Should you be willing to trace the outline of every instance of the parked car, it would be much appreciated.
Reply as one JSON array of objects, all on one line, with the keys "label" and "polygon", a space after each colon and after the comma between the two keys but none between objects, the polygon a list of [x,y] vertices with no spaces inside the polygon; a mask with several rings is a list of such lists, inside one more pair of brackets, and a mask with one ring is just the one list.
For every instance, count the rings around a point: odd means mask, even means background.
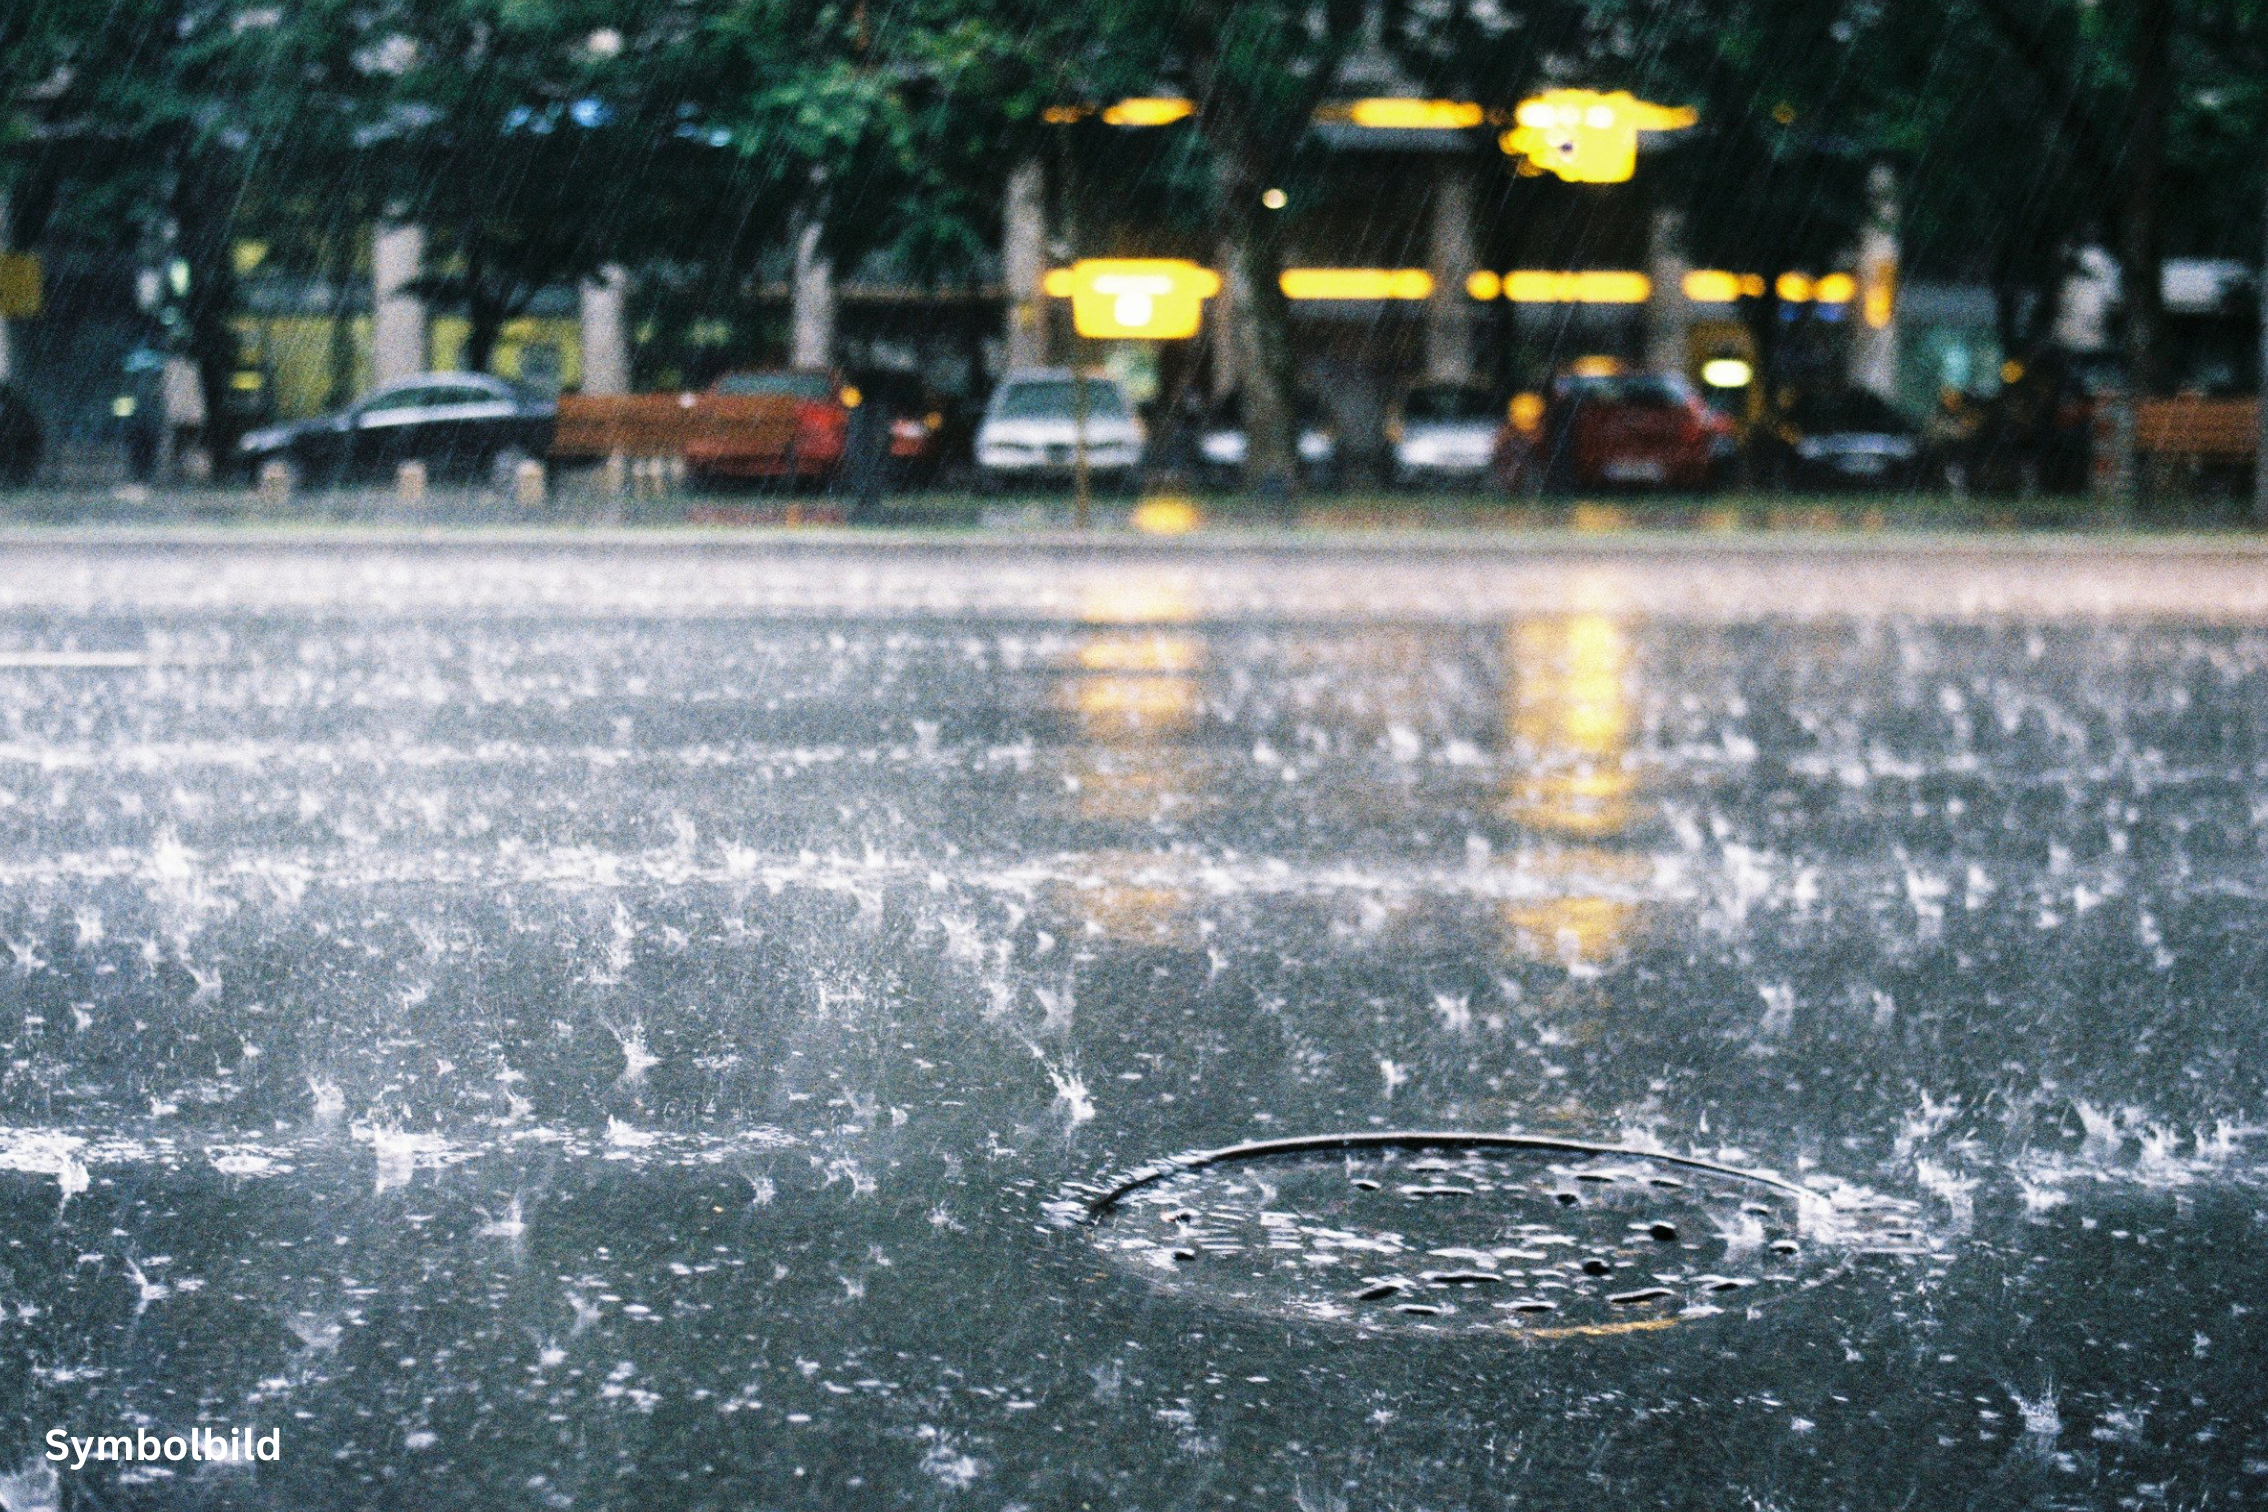
[{"label": "parked car", "polygon": [[1775,427],[1760,427],[1751,441],[1752,459],[1764,475],[1783,485],[1797,488],[1912,487],[1921,481],[1926,454],[1918,427],[1883,399],[1866,391],[1851,389],[1809,397],[1796,403]]},{"label": "parked car", "polygon": [[44,445],[43,431],[28,398],[15,385],[0,383],[0,482],[17,486],[30,482],[43,460]]},{"label": "parked car", "polygon": [[[1206,419],[1198,439],[1198,459],[1207,483],[1228,487],[1238,481],[1248,453],[1248,437],[1243,418],[1241,395],[1231,395],[1224,399]],[[1315,396],[1301,392],[1294,397],[1295,445],[1303,478],[1309,487],[1331,487],[1337,482],[1340,450],[1336,426]]]},{"label": "parked car", "polygon": [[487,374],[439,372],[377,389],[337,414],[254,430],[239,440],[236,459],[239,470],[256,474],[271,462],[280,462],[302,483],[320,487],[350,479],[389,476],[403,462],[423,461],[434,476],[507,481],[521,460],[544,457],[550,447],[557,409],[553,400]]},{"label": "parked car", "polygon": [[1739,456],[1734,423],[1708,406],[1681,375],[1622,371],[1571,371],[1556,377],[1545,394],[1542,413],[1531,435],[1521,435],[1515,421],[1507,420],[1499,436],[1498,468],[1513,485],[1546,488],[1710,488],[1728,479]]},{"label": "parked car", "polygon": [[846,458],[854,390],[839,374],[817,369],[734,370],[718,378],[706,392],[711,399],[764,402],[733,406],[734,415],[718,414],[718,423],[702,426],[685,444],[687,472],[697,481],[768,480],[815,485],[830,482],[840,473]]},{"label": "parked car", "polygon": [[[848,385],[861,400],[859,407],[880,430],[887,459],[887,481],[894,486],[928,486],[934,484],[945,465],[956,437],[966,442],[966,427],[954,425],[951,404],[917,373],[900,369],[879,369],[853,372]],[[852,430],[856,433],[858,416],[854,413]]]},{"label": "parked car", "polygon": [[1409,390],[1390,411],[1386,430],[1392,482],[1397,486],[1414,486],[1425,483],[1474,483],[1487,475],[1506,406],[1486,389],[1462,385],[1423,384]]},{"label": "parked car", "polygon": [[[1080,401],[1073,373],[1059,369],[1030,369],[1010,373],[993,392],[975,438],[975,455],[981,484],[988,489],[1045,481],[1058,483],[1072,474],[1081,433],[1075,418]],[[1139,471],[1147,441],[1146,431],[1122,387],[1114,380],[1097,374],[1085,379],[1085,444],[1091,476],[1104,485],[1130,486]]]}]

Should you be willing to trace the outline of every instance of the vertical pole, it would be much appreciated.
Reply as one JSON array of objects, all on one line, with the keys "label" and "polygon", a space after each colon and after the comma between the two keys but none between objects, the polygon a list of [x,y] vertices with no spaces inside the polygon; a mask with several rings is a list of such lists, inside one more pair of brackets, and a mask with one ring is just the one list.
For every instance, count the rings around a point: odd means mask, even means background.
[{"label": "vertical pole", "polygon": [[2260,379],[2256,386],[2255,471],[2253,505],[2254,523],[2268,528],[2268,192],[2264,192],[2264,240],[2260,279],[2257,285],[2259,309],[2259,351]]},{"label": "vertical pole", "polygon": [[630,389],[629,339],[625,311],[628,273],[619,265],[609,265],[581,285],[579,305],[579,337],[581,349],[581,391],[587,395],[625,395]]},{"label": "vertical pole", "polygon": [[1849,322],[1852,333],[1850,380],[1855,386],[1887,400],[1895,399],[1898,374],[1897,286],[1900,249],[1896,173],[1889,163],[1875,164],[1867,179],[1868,218],[1859,235],[1857,254],[1858,293],[1856,319]]},{"label": "vertical pole", "polygon": [[1073,369],[1075,524],[1081,530],[1088,528],[1091,496],[1091,479],[1087,438],[1090,403],[1085,365],[1086,343],[1084,338],[1076,338]]},{"label": "vertical pole", "polygon": [[1648,269],[1650,287],[1647,311],[1647,365],[1660,373],[1685,373],[1690,360],[1688,336],[1692,312],[1684,291],[1685,274],[1689,271],[1683,249],[1684,216],[1676,207],[1665,205],[1655,210],[1650,229]]},{"label": "vertical pole", "polygon": [[[13,347],[11,323],[5,315],[0,315],[0,382],[6,382],[14,376]],[[11,239],[10,208],[5,194],[0,192],[0,254],[12,250]]]},{"label": "vertical pole", "polygon": [[1002,269],[1007,307],[1005,354],[1009,369],[1034,367],[1044,363],[1047,355],[1047,306],[1044,288],[1047,243],[1045,171],[1036,156],[1018,164],[1009,177],[1003,209]]},{"label": "vertical pole", "polygon": [[800,217],[795,231],[793,280],[791,290],[791,362],[794,367],[814,369],[831,367],[835,345],[836,303],[832,264],[820,250],[821,225],[816,217]]},{"label": "vertical pole", "polygon": [[1425,311],[1425,357],[1427,378],[1430,382],[1464,384],[1473,378],[1473,331],[1478,311],[1466,285],[1479,266],[1475,229],[1477,195],[1472,167],[1459,156],[1437,164],[1434,176],[1429,234],[1429,270],[1434,286]]},{"label": "vertical pole", "polygon": [[1226,400],[1237,390],[1241,376],[1237,336],[1240,325],[1240,285],[1236,262],[1227,243],[1216,245],[1214,260],[1223,273],[1222,289],[1204,335],[1209,346],[1212,385],[1207,397],[1216,404]]},{"label": "vertical pole", "polygon": [[424,229],[418,225],[386,224],[375,229],[373,244],[373,295],[372,379],[379,386],[405,381],[423,372],[427,364],[426,304],[411,288],[423,269]]}]

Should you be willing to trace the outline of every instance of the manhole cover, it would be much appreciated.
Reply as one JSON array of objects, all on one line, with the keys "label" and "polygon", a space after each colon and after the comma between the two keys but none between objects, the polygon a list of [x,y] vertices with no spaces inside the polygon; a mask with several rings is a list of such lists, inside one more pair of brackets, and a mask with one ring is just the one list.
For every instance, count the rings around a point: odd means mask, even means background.
[{"label": "manhole cover", "polygon": [[1077,1215],[1103,1253],[1153,1282],[1216,1304],[1361,1328],[1505,1333],[1544,1338],[1638,1332],[1754,1307],[1838,1273],[1859,1252],[1916,1253],[1923,1245],[1910,1205],[1871,1197],[1833,1199],[1771,1175],[1686,1157],[1528,1136],[1433,1133],[1367,1133],[1270,1141],[1175,1157],[1080,1198]]}]

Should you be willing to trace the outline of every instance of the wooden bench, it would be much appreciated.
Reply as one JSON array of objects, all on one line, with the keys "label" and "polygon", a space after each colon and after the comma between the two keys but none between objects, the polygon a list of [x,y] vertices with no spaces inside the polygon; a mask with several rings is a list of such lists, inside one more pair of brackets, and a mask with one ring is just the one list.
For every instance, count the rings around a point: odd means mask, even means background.
[{"label": "wooden bench", "polygon": [[701,392],[614,396],[563,395],[559,400],[552,455],[561,460],[593,460],[619,454],[628,458],[682,458],[693,452],[720,446],[736,454],[787,457],[794,447],[796,432],[795,400],[777,396],[720,396]]},{"label": "wooden bench", "polygon": [[2136,451],[2151,456],[2216,461],[2249,461],[2255,454],[2258,441],[2256,400],[2245,398],[2213,398],[2181,397],[2140,401],[2135,412]]}]

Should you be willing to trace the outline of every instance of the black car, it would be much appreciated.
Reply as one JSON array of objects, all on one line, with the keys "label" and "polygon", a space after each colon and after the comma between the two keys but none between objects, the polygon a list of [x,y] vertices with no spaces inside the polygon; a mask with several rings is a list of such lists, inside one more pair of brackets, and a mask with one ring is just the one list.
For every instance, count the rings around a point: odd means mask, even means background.
[{"label": "black car", "polygon": [[242,471],[256,475],[270,462],[282,461],[303,485],[318,486],[352,479],[389,477],[404,461],[423,461],[433,476],[507,483],[520,460],[545,456],[551,444],[557,409],[553,400],[484,373],[428,374],[371,392],[339,414],[251,431],[239,443],[237,462]]},{"label": "black car", "polygon": [[[1243,415],[1241,395],[1232,394],[1220,401],[1205,421],[1197,442],[1202,475],[1210,487],[1232,487],[1241,478],[1249,443]],[[1329,489],[1338,483],[1339,441],[1336,426],[1319,399],[1303,390],[1293,395],[1295,443],[1303,483],[1312,488]]]},{"label": "black car", "polygon": [[1854,389],[1809,397],[1791,407],[1761,448],[1777,482],[1789,487],[1828,489],[1869,488],[1912,488],[1920,480],[1927,457],[1918,428],[1892,405],[1872,393]]},{"label": "black car", "polygon": [[11,385],[0,383],[0,483],[19,485],[29,482],[39,468],[44,450],[43,432],[28,398]]},{"label": "black car", "polygon": [[876,448],[886,460],[884,477],[891,488],[934,487],[946,466],[968,462],[972,427],[963,411],[917,373],[905,370],[866,368],[849,371],[847,383],[861,395],[861,404],[853,414],[849,434],[852,467],[858,465],[860,446]]}]

